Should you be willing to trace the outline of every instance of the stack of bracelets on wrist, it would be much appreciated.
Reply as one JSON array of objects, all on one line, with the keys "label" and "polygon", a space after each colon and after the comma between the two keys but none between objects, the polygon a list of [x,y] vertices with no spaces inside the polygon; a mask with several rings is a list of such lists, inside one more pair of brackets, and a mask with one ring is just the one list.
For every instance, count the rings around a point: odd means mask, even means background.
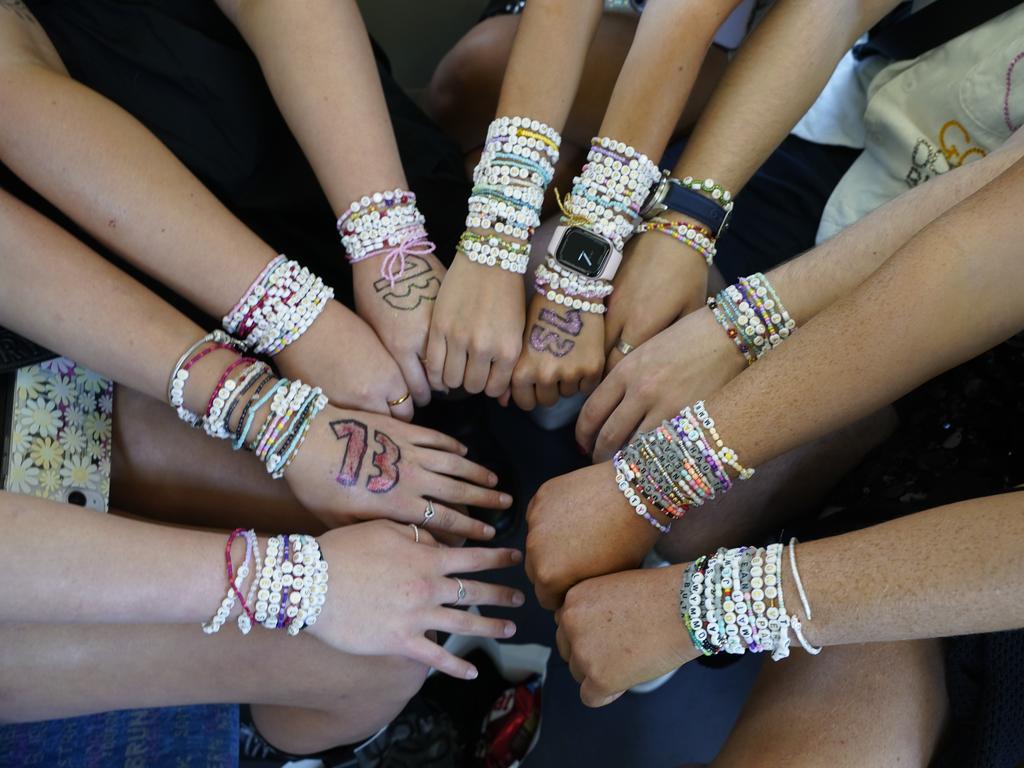
[{"label": "stack of bracelets on wrist", "polygon": [[257,354],[273,356],[295,341],[308,329],[334,296],[333,288],[325,285],[321,279],[297,262],[289,260],[281,254],[270,261],[232,310],[221,320],[226,331],[239,337],[243,346]]},{"label": "stack of bracelets on wrist", "polygon": [[482,155],[473,175],[474,186],[469,199],[469,211],[466,221],[467,230],[459,241],[458,248],[470,261],[487,266],[497,266],[504,270],[523,275],[528,267],[530,249],[529,240],[540,221],[540,213],[546,188],[550,184],[559,155],[561,136],[549,125],[524,117],[500,117],[489,125]]},{"label": "stack of bracelets on wrist", "polygon": [[[648,432],[639,434],[613,457],[617,485],[635,512],[663,534],[669,532],[672,521],[680,519],[691,506],[698,506],[729,490],[733,484],[726,468],[734,469],[740,479],[748,479],[755,471],[742,466],[735,451],[726,447],[702,401],[698,401],[693,407],[684,408],[677,416]],[[670,519],[669,524],[663,524],[649,512],[651,505]]]},{"label": "stack of bracelets on wrist", "polygon": [[425,217],[417,210],[415,194],[407,190],[397,189],[366,196],[352,203],[337,221],[337,229],[350,264],[382,255],[381,276],[393,285],[405,273],[407,256],[424,256],[434,252],[436,246],[429,240],[425,227]]},{"label": "stack of bracelets on wrist", "polygon": [[[562,212],[561,224],[586,229],[608,239],[620,253],[634,232],[641,206],[661,174],[657,166],[645,155],[622,142],[605,137],[595,137],[580,175],[574,178],[572,192],[559,202]],[[604,300],[612,291],[611,281],[572,274],[559,266],[550,256],[543,267],[539,266],[535,274],[536,289],[550,301],[602,315],[606,310]]]},{"label": "stack of bracelets on wrist", "polygon": [[[319,387],[312,387],[296,380],[276,379],[269,365],[253,358],[237,357],[223,370],[201,416],[184,408],[184,392],[191,368],[213,350],[224,348],[236,350],[240,345],[221,331],[215,331],[194,344],[179,360],[172,372],[167,397],[183,421],[195,427],[201,427],[212,437],[232,439],[235,450],[245,447],[254,452],[274,479],[280,478],[296,456],[314,419],[327,404],[327,398]],[[259,410],[270,401],[270,412],[253,440],[246,446],[245,439]],[[240,407],[239,415],[232,428],[232,420]]]},{"label": "stack of bracelets on wrist", "polygon": [[[707,266],[711,266],[716,255],[716,235],[704,226],[656,217],[640,224],[637,229],[637,233],[648,232],[659,232],[669,236],[694,250],[705,259]],[[727,212],[732,212],[734,205],[731,193],[711,179],[695,179],[688,175],[679,182],[675,182],[714,201]]]},{"label": "stack of bracelets on wrist", "polygon": [[[771,652],[774,662],[789,656],[790,641],[789,630],[793,630],[802,647],[814,656],[821,652],[805,639],[798,615],[787,613],[783,591],[782,544],[777,543],[764,547],[719,548],[714,554],[698,558],[685,570],[679,594],[680,615],[695,648],[706,656],[720,653]],[[793,539],[790,543],[790,561],[805,613],[810,619],[810,608],[796,569]]]},{"label": "stack of bracelets on wrist", "polygon": [[[307,535],[274,536],[267,539],[265,558],[261,560],[258,538],[253,530],[236,529],[229,535],[225,549],[225,563],[228,585],[227,593],[211,620],[201,625],[205,634],[215,634],[229,618],[237,601],[243,609],[237,621],[241,634],[248,634],[255,623],[269,629],[285,629],[291,637],[298,635],[301,630],[314,624],[322,611],[328,588],[328,566],[321,553],[316,539]],[[236,571],[233,566],[231,551],[234,541],[241,536],[246,540],[245,559]],[[243,596],[241,591],[250,569],[250,562],[254,563],[254,575],[247,595]]]},{"label": "stack of bracelets on wrist", "polygon": [[768,280],[762,273],[755,273],[720,292],[715,298],[709,298],[707,303],[715,318],[735,343],[749,365],[780,344],[795,330],[796,325]]}]

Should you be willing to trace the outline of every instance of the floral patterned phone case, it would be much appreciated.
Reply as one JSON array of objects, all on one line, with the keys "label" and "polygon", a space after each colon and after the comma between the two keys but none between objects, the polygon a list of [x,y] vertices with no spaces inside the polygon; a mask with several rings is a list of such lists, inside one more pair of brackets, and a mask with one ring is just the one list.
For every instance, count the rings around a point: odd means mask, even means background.
[{"label": "floral patterned phone case", "polygon": [[3,486],[6,490],[107,511],[109,501],[112,434],[113,382],[67,358],[60,357],[17,369],[6,377],[7,416],[2,424],[5,434],[3,460],[0,464]]}]

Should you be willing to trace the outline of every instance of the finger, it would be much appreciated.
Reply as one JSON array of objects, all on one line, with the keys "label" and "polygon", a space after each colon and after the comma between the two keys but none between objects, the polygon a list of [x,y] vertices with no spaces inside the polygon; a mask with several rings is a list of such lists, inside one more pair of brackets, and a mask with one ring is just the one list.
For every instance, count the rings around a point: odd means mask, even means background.
[{"label": "finger", "polygon": [[613,369],[622,361],[625,356],[616,347],[608,353],[605,371],[606,375],[610,374]]},{"label": "finger", "polygon": [[427,615],[427,627],[457,635],[483,637],[503,639],[512,637],[517,630],[516,624],[508,620],[485,617],[473,612],[441,607],[431,610]]},{"label": "finger", "polygon": [[474,665],[456,656],[445,650],[439,645],[422,636],[410,640],[406,648],[406,655],[411,658],[458,679],[475,679],[478,675],[478,671]]},{"label": "finger", "polygon": [[515,549],[505,548],[468,547],[468,548],[444,550],[441,559],[441,573],[445,574],[454,573],[472,573],[488,570],[511,567],[522,562],[522,553]]},{"label": "finger", "polygon": [[429,336],[425,358],[425,369],[431,389],[435,391],[446,391],[443,381],[443,371],[446,355],[446,340],[440,329],[432,327]]},{"label": "finger", "polygon": [[[485,605],[505,607],[518,607],[524,604],[525,596],[520,590],[510,587],[470,580],[463,580],[465,595],[458,605]],[[458,592],[458,582],[451,578],[440,578],[438,582],[438,591],[436,597],[439,604],[454,603]]]},{"label": "finger", "polygon": [[579,387],[579,391],[588,394],[593,392],[600,384],[602,377],[602,373],[596,373],[585,377],[580,382]]},{"label": "finger", "polygon": [[586,678],[582,682],[580,690],[580,694],[581,700],[586,706],[595,708],[604,706],[611,703],[620,697],[625,691],[610,693],[603,689],[590,678]]},{"label": "finger", "polygon": [[558,392],[561,397],[570,397],[576,394],[579,390],[580,379],[576,377],[573,377],[561,380],[558,384]]},{"label": "finger", "polygon": [[442,475],[435,475],[435,490],[431,491],[432,496],[449,504],[464,504],[468,506],[481,507],[492,509],[508,509],[512,504],[512,497],[506,493],[491,489],[481,487],[459,480],[448,478]]},{"label": "finger", "polygon": [[563,627],[559,627],[556,631],[556,643],[560,656],[567,662],[569,662],[571,658],[571,647],[567,637],[567,634]]},{"label": "finger", "polygon": [[553,612],[560,608],[563,603],[564,599],[565,590],[554,589],[547,586],[535,585],[535,591],[539,604],[545,609]]},{"label": "finger", "polygon": [[433,534],[445,543],[451,546],[457,546],[461,544],[461,540],[467,538],[478,540],[490,540],[495,534],[495,529],[491,526],[438,502],[434,502],[432,506],[435,514],[427,521],[423,521],[425,510],[419,512],[422,528],[429,528]]},{"label": "finger", "polygon": [[625,386],[621,377],[610,377],[601,382],[585,403],[578,418],[575,433],[577,442],[588,450],[592,450],[598,433],[601,427],[625,395]]},{"label": "finger", "polygon": [[476,352],[470,351],[463,381],[463,387],[471,394],[477,394],[483,391],[487,383],[492,365],[492,360],[490,354],[483,352]]},{"label": "finger", "polygon": [[455,478],[460,478],[482,486],[495,486],[499,478],[490,470],[457,454],[447,451],[441,451],[429,449],[423,449],[418,455],[418,461],[423,468]]},{"label": "finger", "polygon": [[423,364],[417,355],[411,353],[399,361],[403,376],[412,398],[412,403],[419,408],[428,404],[431,398],[431,388]]},{"label": "finger", "polygon": [[594,446],[594,460],[598,462],[608,460],[635,432],[646,413],[638,398],[626,396],[619,404],[605,422],[599,433]]},{"label": "finger", "polygon": [[586,679],[586,675],[583,669],[582,660],[578,653],[574,658],[572,655],[567,659],[570,671],[573,677],[577,682],[581,683]]},{"label": "finger", "polygon": [[490,371],[484,390],[488,396],[498,398],[501,405],[507,406],[511,392],[509,388],[510,383],[518,355],[500,356],[491,361]]},{"label": "finger", "polygon": [[559,400],[559,394],[558,385],[555,381],[551,383],[538,383],[536,387],[536,397],[537,401],[540,405],[549,406],[553,405]]},{"label": "finger", "polygon": [[513,377],[512,398],[518,407],[525,411],[531,411],[537,406],[536,394],[534,386],[532,382],[516,383]]},{"label": "finger", "polygon": [[623,317],[623,312],[616,311],[617,307],[614,307],[614,300],[608,302],[613,305],[605,315],[605,348],[606,356],[609,356],[622,334],[624,322]]},{"label": "finger", "polygon": [[445,385],[448,389],[455,389],[461,387],[463,384],[467,358],[466,350],[461,347],[455,347],[449,339],[442,378]]},{"label": "finger", "polygon": [[468,448],[456,439],[439,431],[414,425],[409,432],[409,442],[416,446],[450,452],[464,457],[468,452]]}]

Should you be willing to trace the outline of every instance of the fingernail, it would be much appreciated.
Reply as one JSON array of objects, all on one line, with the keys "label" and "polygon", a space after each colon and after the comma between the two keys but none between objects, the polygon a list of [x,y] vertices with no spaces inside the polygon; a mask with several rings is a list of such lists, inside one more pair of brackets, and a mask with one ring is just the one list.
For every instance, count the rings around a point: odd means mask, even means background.
[{"label": "fingernail", "polygon": [[499,498],[502,505],[509,506],[512,504],[512,498],[509,494],[502,493]]},{"label": "fingernail", "polygon": [[484,535],[488,537],[492,537],[496,534],[495,528],[489,525],[484,525]]},{"label": "fingernail", "polygon": [[525,594],[516,592],[512,598],[512,604],[515,606],[522,606],[525,601]]},{"label": "fingernail", "polygon": [[522,561],[523,557],[522,553],[516,549],[511,552],[511,559],[514,563],[518,563]]},{"label": "fingernail", "polygon": [[488,483],[493,486],[497,484],[498,480],[497,476],[492,473],[488,475]]},{"label": "fingernail", "polygon": [[516,627],[515,623],[507,622],[504,628],[504,637],[510,637],[516,633]]},{"label": "fingernail", "polygon": [[469,450],[467,446],[460,444],[460,448],[461,454],[463,456],[467,455]]},{"label": "fingernail", "polygon": [[477,678],[479,674],[478,670],[474,667],[469,668],[466,673],[466,678],[471,680]]}]

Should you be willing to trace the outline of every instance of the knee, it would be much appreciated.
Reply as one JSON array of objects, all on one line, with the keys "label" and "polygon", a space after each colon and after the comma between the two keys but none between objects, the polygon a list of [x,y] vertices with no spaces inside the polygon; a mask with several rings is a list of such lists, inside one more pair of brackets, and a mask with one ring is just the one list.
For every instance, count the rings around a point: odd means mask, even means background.
[{"label": "knee", "polygon": [[447,128],[454,121],[471,113],[494,114],[518,19],[514,17],[495,17],[485,20],[469,31],[441,61],[435,71],[429,87],[427,105],[432,116]]}]

